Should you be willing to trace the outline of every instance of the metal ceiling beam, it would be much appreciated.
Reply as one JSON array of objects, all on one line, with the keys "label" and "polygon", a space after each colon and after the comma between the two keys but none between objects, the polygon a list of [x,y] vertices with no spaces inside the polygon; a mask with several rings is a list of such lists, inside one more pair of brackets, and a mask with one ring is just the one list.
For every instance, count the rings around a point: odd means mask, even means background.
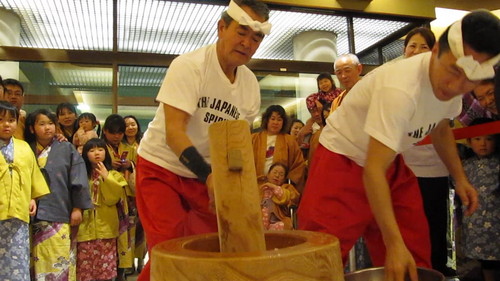
[{"label": "metal ceiling beam", "polygon": [[[97,51],[62,50],[58,49],[41,49],[3,46],[0,49],[0,60],[15,61],[48,62],[75,63],[87,64],[91,62],[94,64],[108,65],[111,67],[113,64],[122,65],[155,66],[168,67],[172,61],[177,55],[154,54],[148,53],[115,52]],[[263,71],[278,72],[284,70],[290,72],[310,73],[331,72],[334,64],[330,63],[305,61],[270,60],[260,59],[252,59],[248,64],[249,68],[255,71]]]},{"label": "metal ceiling beam", "polygon": [[[348,16],[379,19],[398,20],[406,20],[410,19],[421,20],[431,20],[435,19],[434,0],[422,0],[409,2],[398,0],[378,0],[371,4],[376,4],[376,8],[370,7],[366,9],[365,4],[369,4],[369,0],[358,0],[354,1],[346,0],[289,0],[261,0],[267,4],[271,10],[296,11],[311,13],[334,14]],[[175,0],[175,2],[205,4],[226,6],[229,0]],[[397,4],[391,6],[393,2]],[[172,1],[170,0],[160,0],[163,1]]]},{"label": "metal ceiling beam", "polygon": [[110,65],[114,63],[122,65],[135,65],[160,66],[164,67],[168,66],[177,55],[156,54],[150,53],[122,52],[116,52],[116,53],[104,51],[74,50],[48,49],[28,48],[20,47],[0,46],[0,60],[21,61],[48,62],[88,63]]},{"label": "metal ceiling beam", "polygon": [[[49,100],[53,104],[57,104],[67,102],[74,104],[78,103],[74,95],[61,95],[57,94],[45,95],[39,95],[27,94],[26,97],[30,104],[45,105]],[[159,103],[153,98],[135,97],[119,97],[119,102],[120,106],[158,106]],[[100,105],[108,105],[104,103]]]},{"label": "metal ceiling beam", "polygon": [[435,19],[435,0],[404,1],[398,0],[382,0],[372,1],[360,0],[356,1],[344,0],[273,0],[262,0],[269,4],[273,4],[285,6],[291,6],[318,9],[326,9],[338,11],[346,11],[376,15],[389,15],[403,17]]}]

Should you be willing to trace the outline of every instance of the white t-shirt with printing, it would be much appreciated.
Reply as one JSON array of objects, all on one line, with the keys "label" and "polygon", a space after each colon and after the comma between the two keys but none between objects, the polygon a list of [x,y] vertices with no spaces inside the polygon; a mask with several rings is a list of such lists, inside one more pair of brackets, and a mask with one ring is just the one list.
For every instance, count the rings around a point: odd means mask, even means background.
[{"label": "white t-shirt with printing", "polygon": [[260,87],[254,74],[245,66],[238,66],[234,83],[231,83],[222,70],[218,61],[215,43],[182,55],[172,61],[158,94],[157,99],[160,103],[154,118],[149,124],[138,150],[139,155],[149,161],[181,176],[195,178],[197,177],[179,161],[177,156],[166,143],[165,121],[163,103],[179,109],[191,115],[187,128],[187,135],[193,144],[209,164],[210,162],[208,130],[210,125],[218,121],[227,120],[247,120],[250,124],[257,115],[260,109]]},{"label": "white t-shirt with printing", "polygon": [[344,100],[341,106],[329,116],[320,138],[320,143],[331,151],[345,155],[359,165],[364,166],[366,159],[369,137],[373,137],[397,153],[403,152],[425,137],[443,118],[453,118],[461,112],[461,96],[455,97],[448,101],[441,101],[436,98],[433,92],[429,76],[429,70],[431,51],[391,64],[382,66],[363,77],[351,90]]}]

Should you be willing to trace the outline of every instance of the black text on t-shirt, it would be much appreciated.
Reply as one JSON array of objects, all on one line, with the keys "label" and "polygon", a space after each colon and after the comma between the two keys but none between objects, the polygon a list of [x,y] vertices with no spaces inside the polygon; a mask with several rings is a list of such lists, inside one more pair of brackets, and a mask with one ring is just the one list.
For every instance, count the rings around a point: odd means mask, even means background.
[{"label": "black text on t-shirt", "polygon": [[431,123],[433,124],[428,124],[427,129],[424,133],[424,127],[420,127],[420,128],[408,133],[408,136],[414,138],[419,139],[419,140],[426,136],[436,127],[437,123]]},{"label": "black text on t-shirt", "polygon": [[215,111],[222,113],[228,116],[220,116],[215,112],[209,113],[208,111],[205,115],[204,122],[211,123],[217,122],[229,119],[228,117],[231,117],[236,120],[239,119],[240,114],[238,108],[232,104],[226,101],[217,98],[205,97],[201,97],[197,103],[198,108],[209,108]]}]

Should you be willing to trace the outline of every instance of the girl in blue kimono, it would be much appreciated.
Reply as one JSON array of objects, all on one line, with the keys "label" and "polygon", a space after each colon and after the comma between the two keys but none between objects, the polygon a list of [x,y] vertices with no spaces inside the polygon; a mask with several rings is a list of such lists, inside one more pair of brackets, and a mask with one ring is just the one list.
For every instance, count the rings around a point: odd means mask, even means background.
[{"label": "girl in blue kimono", "polygon": [[47,180],[51,193],[38,201],[38,210],[31,224],[32,232],[32,280],[76,280],[76,234],[78,230],[78,226],[81,222],[83,210],[92,208],[85,164],[82,158],[70,142],[60,142],[55,138],[57,119],[55,114],[45,109],[37,109],[26,118],[25,138],[35,154],[39,166]]}]

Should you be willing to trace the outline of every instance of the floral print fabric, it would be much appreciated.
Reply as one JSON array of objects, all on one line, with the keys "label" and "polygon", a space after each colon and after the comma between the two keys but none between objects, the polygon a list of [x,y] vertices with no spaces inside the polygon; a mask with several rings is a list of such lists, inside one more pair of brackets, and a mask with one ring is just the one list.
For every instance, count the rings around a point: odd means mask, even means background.
[{"label": "floral print fabric", "polygon": [[0,222],[0,280],[21,281],[30,280],[29,273],[29,228],[28,224],[18,219],[10,219],[1,221]]},{"label": "floral print fabric", "polygon": [[116,238],[111,239],[100,239],[83,242],[78,242],[77,247],[77,280],[81,281],[100,280],[109,280],[117,276],[117,254]]},{"label": "floral print fabric", "polygon": [[70,224],[64,223],[58,223],[52,222],[40,221],[32,224],[32,280],[70,281],[76,279],[76,238],[74,234],[72,236]]},{"label": "floral print fabric", "polygon": [[472,157],[464,161],[464,168],[468,178],[471,183],[478,191],[479,205],[478,209],[470,216],[463,217],[463,241],[464,253],[468,258],[487,260],[500,260],[500,208],[498,208],[500,201],[499,172],[500,171],[499,158],[495,157],[482,158]]}]

